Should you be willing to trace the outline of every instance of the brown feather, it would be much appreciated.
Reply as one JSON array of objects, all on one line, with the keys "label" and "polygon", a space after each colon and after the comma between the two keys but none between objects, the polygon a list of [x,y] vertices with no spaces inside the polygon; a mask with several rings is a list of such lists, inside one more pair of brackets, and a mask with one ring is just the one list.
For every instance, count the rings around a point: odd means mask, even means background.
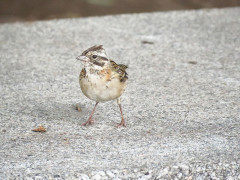
[{"label": "brown feather", "polygon": [[115,72],[119,74],[119,76],[120,82],[124,82],[128,79],[128,75],[126,71],[125,71],[127,68],[127,66],[122,64],[119,64],[119,65],[112,60],[110,60],[110,61],[112,68]]},{"label": "brown feather", "polygon": [[96,51],[104,48],[102,48],[102,45],[101,45],[97,45],[93,46],[84,51],[82,54],[84,57],[88,52],[92,51]]},{"label": "brown feather", "polygon": [[86,72],[85,68],[83,68],[80,74],[80,79],[85,78],[86,74]]}]

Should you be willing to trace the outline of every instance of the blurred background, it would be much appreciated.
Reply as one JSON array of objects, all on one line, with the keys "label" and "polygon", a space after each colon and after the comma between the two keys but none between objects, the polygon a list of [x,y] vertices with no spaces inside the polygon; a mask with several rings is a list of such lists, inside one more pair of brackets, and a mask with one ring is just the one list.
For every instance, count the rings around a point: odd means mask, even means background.
[{"label": "blurred background", "polygon": [[213,8],[218,8],[240,6],[240,0],[0,0],[0,23],[14,22],[19,21],[28,21],[43,20],[59,18],[81,17],[94,16],[109,15],[127,13],[132,13],[149,12],[158,11],[179,10],[190,9]]}]

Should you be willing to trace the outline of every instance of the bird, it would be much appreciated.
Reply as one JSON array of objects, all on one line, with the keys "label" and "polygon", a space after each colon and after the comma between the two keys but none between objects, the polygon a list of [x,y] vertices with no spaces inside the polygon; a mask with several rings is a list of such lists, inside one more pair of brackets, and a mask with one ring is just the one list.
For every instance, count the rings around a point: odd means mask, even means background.
[{"label": "bird", "polygon": [[121,122],[116,127],[126,127],[125,121],[123,115],[120,97],[123,93],[125,89],[127,84],[128,76],[127,71],[126,73],[127,66],[123,64],[118,64],[112,60],[108,58],[105,50],[102,45],[95,45],[82,52],[82,54],[75,59],[82,61],[83,67],[80,73],[79,78],[79,83],[83,94],[90,99],[96,102],[94,107],[87,121],[82,124],[84,126],[91,125],[94,123],[93,116],[94,113],[98,104],[104,102],[113,100],[117,100],[117,103],[119,107],[121,116]]}]

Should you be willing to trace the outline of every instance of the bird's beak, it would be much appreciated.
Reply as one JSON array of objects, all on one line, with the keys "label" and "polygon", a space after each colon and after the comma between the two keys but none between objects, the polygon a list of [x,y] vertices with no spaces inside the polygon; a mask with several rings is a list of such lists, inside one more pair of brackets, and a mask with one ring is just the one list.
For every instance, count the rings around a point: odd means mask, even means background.
[{"label": "bird's beak", "polygon": [[75,59],[82,61],[88,61],[90,59],[88,57],[84,56],[80,55],[82,56],[79,56]]}]

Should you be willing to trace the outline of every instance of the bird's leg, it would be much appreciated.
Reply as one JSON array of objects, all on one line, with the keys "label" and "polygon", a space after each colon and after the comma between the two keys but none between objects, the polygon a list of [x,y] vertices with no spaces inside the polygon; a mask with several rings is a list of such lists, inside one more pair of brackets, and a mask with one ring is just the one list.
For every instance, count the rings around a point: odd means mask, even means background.
[{"label": "bird's leg", "polygon": [[88,119],[88,121],[87,121],[81,125],[85,126],[88,125],[92,125],[94,122],[92,118],[93,115],[98,104],[98,102],[96,102],[96,103],[93,110],[92,111]]},{"label": "bird's leg", "polygon": [[120,126],[126,127],[125,122],[123,115],[122,109],[121,105],[120,98],[118,98],[117,101],[118,104],[120,109],[121,117],[122,118],[121,121],[117,126],[118,127],[122,127]]}]

